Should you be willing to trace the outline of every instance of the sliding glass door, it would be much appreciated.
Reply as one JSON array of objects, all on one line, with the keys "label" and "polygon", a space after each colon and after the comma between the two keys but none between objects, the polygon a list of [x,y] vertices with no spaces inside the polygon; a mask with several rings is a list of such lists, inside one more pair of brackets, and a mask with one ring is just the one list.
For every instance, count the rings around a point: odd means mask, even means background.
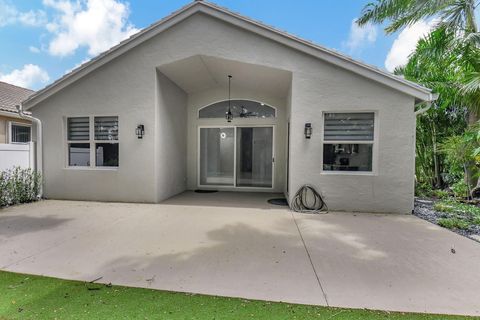
[{"label": "sliding glass door", "polygon": [[272,188],[273,184],[273,126],[267,127],[236,127],[214,128],[200,128],[199,155],[199,185],[204,186],[246,187],[257,188]]},{"label": "sliding glass door", "polygon": [[235,139],[234,128],[200,128],[200,184],[203,185],[230,186],[234,186],[234,163]]},{"label": "sliding glass door", "polygon": [[273,146],[273,127],[237,127],[237,138],[236,185],[243,187],[259,187],[272,188]]}]

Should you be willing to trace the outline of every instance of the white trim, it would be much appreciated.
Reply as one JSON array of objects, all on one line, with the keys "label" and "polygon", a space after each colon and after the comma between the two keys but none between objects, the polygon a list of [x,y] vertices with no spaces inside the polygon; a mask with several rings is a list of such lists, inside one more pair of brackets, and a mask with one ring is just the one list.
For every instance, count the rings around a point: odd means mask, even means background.
[{"label": "white trim", "polygon": [[23,103],[27,109],[29,109],[58,91],[133,48],[186,19],[196,13],[201,12],[254,33],[325,61],[370,79],[384,84],[399,91],[414,97],[421,101],[434,101],[437,97],[431,90],[369,65],[354,60],[347,56],[278,30],[205,1],[195,1],[146,28],[103,53],[83,64],[46,87],[27,98]]},{"label": "white trim", "polygon": [[[7,130],[7,134],[8,140],[7,140],[9,144],[29,144],[31,141],[32,143],[32,124],[30,123],[25,123],[13,121],[8,121]],[[26,142],[13,142],[12,139],[13,136],[12,131],[12,125],[25,127],[29,127],[30,129],[30,141]]]},{"label": "white trim", "polygon": [[[226,190],[243,191],[260,191],[271,192],[275,189],[276,157],[275,143],[276,125],[274,124],[244,124],[240,125],[199,125],[197,128],[197,184],[197,188]],[[237,128],[255,128],[253,127],[268,128],[272,127],[272,178],[271,187],[237,186],[237,181],[236,177],[237,173],[237,168],[236,164],[237,158]],[[233,185],[228,186],[222,185],[203,185],[200,183],[201,179],[200,146],[200,139],[201,137],[200,132],[202,128],[233,128],[234,132],[234,158]]]},{"label": "white trim", "polygon": [[[99,115],[69,115],[63,117],[63,128],[64,146],[65,164],[63,169],[70,170],[88,170],[111,171],[117,171],[119,168],[119,166],[96,166],[96,150],[95,145],[98,143],[103,143],[118,144],[119,151],[118,158],[118,162],[120,165],[120,117],[117,115]],[[93,120],[97,117],[118,117],[118,140],[95,140],[95,120]],[[89,118],[89,140],[68,140],[68,118]],[[77,144],[89,144],[89,156],[90,166],[69,166],[69,144]]]},{"label": "white trim", "polygon": [[[349,175],[372,176],[378,176],[379,144],[379,110],[364,109],[366,110],[328,110],[322,111],[321,132],[321,162],[320,175],[344,175],[351,176]],[[325,113],[374,113],[374,137],[372,141],[364,140],[359,141],[351,140],[344,140],[340,141],[334,140],[324,140],[325,122]],[[325,170],[323,169],[324,161],[324,156],[323,149],[324,144],[372,144],[372,171],[347,171]]]}]

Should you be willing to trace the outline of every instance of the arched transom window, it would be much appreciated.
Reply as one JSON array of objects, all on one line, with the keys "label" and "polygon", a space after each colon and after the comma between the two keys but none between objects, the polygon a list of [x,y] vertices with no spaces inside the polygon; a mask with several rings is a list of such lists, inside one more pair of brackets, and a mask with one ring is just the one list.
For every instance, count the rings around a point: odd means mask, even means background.
[{"label": "arched transom window", "polygon": [[[274,118],[276,115],[276,110],[272,107],[263,103],[249,100],[231,100],[231,111],[234,118]],[[228,110],[229,103],[228,99],[224,101],[219,102],[206,106],[199,110],[199,118],[225,118],[225,115]]]}]

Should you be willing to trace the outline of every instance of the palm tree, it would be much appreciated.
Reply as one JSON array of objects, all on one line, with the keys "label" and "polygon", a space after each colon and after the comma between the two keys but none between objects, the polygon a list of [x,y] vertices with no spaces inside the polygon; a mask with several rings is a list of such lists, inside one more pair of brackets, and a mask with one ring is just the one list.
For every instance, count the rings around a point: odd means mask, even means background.
[{"label": "palm tree", "polygon": [[361,26],[370,23],[380,24],[388,21],[390,22],[384,30],[388,33],[392,33],[411,25],[421,20],[433,18],[438,19],[437,28],[444,27],[456,33],[460,33],[471,38],[479,39],[477,23],[475,16],[475,8],[479,5],[479,0],[376,0],[376,3],[369,3],[363,9],[360,17],[356,22]]},{"label": "palm tree", "polygon": [[[363,9],[360,17],[356,22],[361,26],[369,23],[380,24],[387,23],[385,30],[387,34],[395,32],[422,20],[434,19],[436,25],[430,35],[419,42],[415,51],[410,57],[407,65],[395,71],[398,75],[402,73],[405,77],[431,87],[440,94],[440,99],[435,103],[435,107],[441,105],[449,107],[462,106],[468,108],[468,123],[473,128],[477,128],[480,111],[480,36],[475,15],[475,9],[480,4],[480,0],[376,0],[376,2],[367,4]],[[474,162],[469,162],[467,166],[466,181],[469,186],[474,186],[472,194],[477,193],[480,189],[479,171]],[[435,145],[437,135],[435,131],[424,134],[427,139],[432,134],[433,144],[433,160],[438,161]],[[434,163],[434,179],[438,184],[439,178],[438,164]],[[424,119],[425,124],[434,119]],[[430,123],[433,130],[436,126]]]},{"label": "palm tree", "polygon": [[[370,23],[380,24],[388,22],[385,30],[387,34],[392,33],[409,26],[421,20],[435,19],[437,21],[434,31],[442,29],[446,31],[442,35],[446,35],[447,39],[454,41],[451,44],[443,40],[444,48],[448,48],[454,46],[459,46],[464,50],[458,57],[462,62],[467,64],[471,67],[464,80],[462,92],[473,97],[472,103],[477,106],[480,105],[480,63],[479,58],[480,36],[475,15],[475,10],[480,3],[480,0],[376,0],[376,2],[367,4],[363,9],[361,15],[357,20],[357,24],[361,26]],[[469,123],[472,124],[478,122],[479,108],[475,107],[469,111]],[[430,54],[436,54],[442,47],[438,47]]]},{"label": "palm tree", "polygon": [[[466,125],[465,117],[467,108],[473,109],[468,96],[462,93],[463,81],[469,65],[462,62],[458,57],[462,55],[463,51],[462,43],[451,45],[456,42],[454,35],[441,28],[433,32],[418,42],[415,52],[410,56],[407,65],[395,69],[395,74],[403,76],[407,79],[424,85],[439,93],[439,98],[432,103],[432,108],[421,117],[417,118],[416,151],[416,173],[417,181],[422,185],[427,184],[436,188],[442,188],[446,181],[448,185],[454,180],[459,180],[459,176],[450,174],[446,176],[442,175],[447,171],[458,173],[457,168],[446,167],[452,164],[445,162],[445,155],[440,152],[439,148],[450,136],[459,136],[464,132]],[[476,181],[471,181],[470,185],[475,185]]]}]

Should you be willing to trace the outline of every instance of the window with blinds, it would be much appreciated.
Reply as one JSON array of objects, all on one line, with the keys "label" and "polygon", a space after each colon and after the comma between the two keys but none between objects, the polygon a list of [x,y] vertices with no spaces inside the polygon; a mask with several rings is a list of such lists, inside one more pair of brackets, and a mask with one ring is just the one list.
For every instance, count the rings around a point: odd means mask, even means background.
[{"label": "window with blinds", "polygon": [[373,172],[373,166],[374,134],[375,126],[375,113],[371,112],[364,112],[360,113],[324,113],[324,120],[323,171],[345,171],[350,172],[354,171],[363,172]]},{"label": "window with blinds", "polygon": [[68,118],[68,140],[73,141],[88,141],[89,139],[89,117],[76,117],[74,118]]},{"label": "window with blinds", "polygon": [[31,128],[32,127],[23,125],[15,124],[11,123],[11,142],[14,143],[27,143],[31,141]]},{"label": "window with blinds", "polygon": [[118,140],[118,117],[95,117],[95,140]]},{"label": "window with blinds", "polygon": [[77,117],[67,118],[68,167],[118,167],[119,163],[118,120],[118,116],[100,116],[98,117]]},{"label": "window with blinds", "polygon": [[325,113],[324,132],[324,141],[373,141],[374,137],[374,112],[370,113]]}]

